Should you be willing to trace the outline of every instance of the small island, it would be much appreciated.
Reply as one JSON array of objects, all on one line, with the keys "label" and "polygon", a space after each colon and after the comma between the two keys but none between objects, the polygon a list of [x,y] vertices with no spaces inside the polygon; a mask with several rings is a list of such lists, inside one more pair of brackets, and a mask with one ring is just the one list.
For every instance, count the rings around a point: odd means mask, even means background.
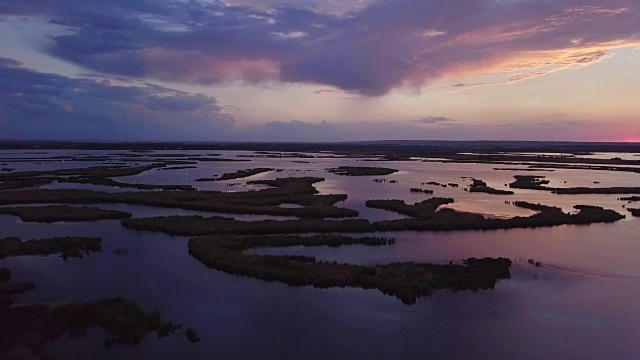
[{"label": "small island", "polygon": [[640,217],[640,208],[628,208],[628,210],[632,215],[632,216],[636,217]]},{"label": "small island", "polygon": [[12,359],[15,354],[22,353],[27,358],[40,359],[39,355],[43,352],[46,344],[61,338],[66,334],[72,338],[84,337],[90,328],[101,328],[107,334],[104,343],[105,347],[116,345],[137,345],[150,333],[155,333],[160,337],[165,336],[173,332],[178,328],[171,323],[163,323],[160,314],[156,312],[145,312],[136,304],[119,297],[98,300],[90,303],[77,303],[73,302],[51,305],[41,304],[14,306],[0,306],[0,318],[2,322],[0,329],[0,358],[7,359]]},{"label": "small island", "polygon": [[364,167],[344,166],[339,167],[327,169],[328,172],[344,176],[378,176],[389,175],[398,172],[398,170],[394,169],[379,167]]},{"label": "small island", "polygon": [[499,195],[512,195],[515,193],[512,191],[497,189],[488,186],[486,182],[476,179],[472,179],[472,183],[467,191],[472,192],[485,193]]},{"label": "small island", "polygon": [[379,231],[401,231],[405,230],[420,231],[488,230],[523,228],[530,228],[547,227],[563,225],[586,225],[596,223],[609,223],[618,221],[626,217],[612,210],[596,206],[582,205],[573,206],[579,211],[575,214],[563,212],[560,208],[520,201],[513,202],[517,206],[539,212],[526,218],[518,216],[506,219],[498,218],[488,218],[480,214],[462,212],[447,208],[437,210],[437,205],[451,199],[439,199],[435,198],[413,205],[408,205],[399,200],[373,200],[367,201],[367,206],[372,207],[383,208],[411,216],[412,218],[374,222],[374,227]]},{"label": "small island", "polygon": [[[11,282],[11,271],[0,267],[0,318],[2,322],[0,329],[0,359],[29,359],[52,358],[48,356],[41,357],[46,345],[61,338],[66,334],[70,338],[84,337],[90,328],[99,328],[105,331],[104,347],[109,347],[113,345],[137,345],[151,333],[155,333],[158,338],[165,337],[182,328],[182,326],[171,322],[163,322],[159,312],[145,312],[137,304],[120,297],[102,299],[89,303],[67,302],[57,302],[45,304],[14,304],[13,295],[31,290],[36,286],[32,283]],[[193,329],[187,335],[191,341],[194,335],[199,339]],[[0,241],[6,246],[7,238]]]},{"label": "small island", "polygon": [[549,191],[555,194],[563,195],[594,194],[640,194],[640,187],[603,187],[599,188],[581,187],[570,187],[566,188],[556,187],[548,187],[549,180],[545,180],[543,176],[516,175],[514,177],[516,180],[508,185],[512,188]]},{"label": "small island", "polygon": [[410,188],[410,192],[415,193],[433,194],[434,192],[433,190],[420,188]]},{"label": "small island", "polygon": [[405,215],[413,217],[422,217],[429,216],[432,214],[442,205],[453,203],[455,199],[449,198],[444,198],[434,197],[412,205],[407,205],[404,201],[398,200],[366,200],[366,207],[392,211]]},{"label": "small island", "polygon": [[191,238],[188,245],[190,254],[210,268],[237,275],[284,283],[293,286],[313,286],[319,288],[342,287],[358,287],[364,289],[376,289],[387,295],[395,296],[406,304],[414,304],[420,297],[429,296],[436,290],[447,289],[455,291],[468,290],[492,289],[498,280],[510,278],[511,260],[503,258],[465,259],[462,265],[454,264],[444,265],[417,263],[394,263],[386,265],[365,266],[318,261],[313,257],[303,256],[252,255],[244,251],[256,247],[301,246],[343,245],[360,243],[378,245],[388,244],[388,240],[379,238],[348,238],[343,236],[289,237],[241,237],[230,235]]},{"label": "small island", "polygon": [[223,174],[218,177],[214,178],[200,178],[196,179],[197,182],[212,181],[219,181],[232,180],[237,179],[244,178],[266,172],[275,171],[271,168],[255,168],[251,169],[239,170],[235,172],[231,173],[227,173]]},{"label": "small island", "polygon": [[527,175],[514,175],[515,181],[509,184],[509,187],[519,189],[541,190],[545,190],[547,189],[546,185],[549,184],[549,180],[545,180],[545,176]]}]

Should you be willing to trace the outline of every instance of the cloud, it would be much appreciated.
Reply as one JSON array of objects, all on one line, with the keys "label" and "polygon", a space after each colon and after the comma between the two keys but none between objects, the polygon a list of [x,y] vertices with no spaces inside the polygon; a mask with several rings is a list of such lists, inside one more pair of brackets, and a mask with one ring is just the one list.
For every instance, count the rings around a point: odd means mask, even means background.
[{"label": "cloud", "polygon": [[216,99],[200,93],[193,95],[186,95],[182,94],[170,95],[155,95],[147,96],[144,103],[146,107],[152,110],[160,110],[174,112],[189,112],[196,111],[202,113],[215,113],[219,112],[221,108],[219,107]]},{"label": "cloud", "polygon": [[422,124],[429,124],[427,125],[434,124],[438,124],[456,122],[456,120],[445,117],[435,116],[430,116],[423,118],[415,120],[414,121],[414,122]]},{"label": "cloud", "polygon": [[35,71],[21,66],[14,60],[0,57],[0,78],[4,79],[0,90],[0,114],[3,138],[71,139],[90,139],[94,140],[123,139],[133,140],[158,139],[207,140],[214,136],[222,137],[233,131],[234,121],[232,117],[223,113],[216,99],[202,94],[193,95],[156,85],[134,86],[120,86],[108,79],[97,81],[93,79],[75,78]]},{"label": "cloud", "polygon": [[322,84],[369,96],[383,95],[395,88],[404,87],[418,88],[440,79],[455,79],[484,74],[504,74],[505,80],[481,84],[460,84],[467,87],[514,83],[560,71],[590,65],[609,57],[611,50],[626,47],[640,47],[640,3],[626,0],[505,1],[487,0],[406,0],[337,2],[290,0],[266,1],[245,0],[222,1],[111,1],[89,0],[81,2],[68,0],[27,2],[20,0],[4,0],[0,6],[0,14],[44,16],[67,28],[67,33],[53,37],[54,44],[49,50],[52,54],[85,67],[112,75],[201,84],[214,84],[238,81],[256,83],[273,81]]},{"label": "cloud", "polygon": [[532,119],[529,123],[523,124],[500,123],[496,124],[472,124],[457,122],[455,126],[427,126],[415,121],[402,122],[398,121],[374,122],[360,121],[348,122],[330,122],[326,121],[315,123],[296,120],[292,121],[275,121],[242,130],[242,134],[238,134],[241,139],[253,141],[300,142],[362,141],[369,140],[525,140],[536,140],[545,139],[551,141],[599,141],[620,138],[620,134],[637,132],[640,127],[630,128],[624,125],[614,126],[584,121],[564,121],[556,123],[541,123]]},{"label": "cloud", "polygon": [[[356,119],[347,123],[325,121],[314,123],[297,120],[289,121],[279,120],[251,126],[238,127],[231,116],[223,112],[223,107],[215,98],[202,94],[191,94],[152,84],[141,86],[124,86],[97,78],[76,78],[35,71],[19,65],[16,61],[0,57],[0,77],[3,82],[0,88],[0,124],[3,139],[110,140],[137,141],[280,141],[322,141],[393,140],[402,139],[425,140],[435,139],[446,140],[534,140],[538,139],[559,140],[599,140],[618,139],[638,131],[624,124],[600,124],[566,119],[551,123],[533,119],[517,126],[506,124],[473,125],[444,117],[432,116],[412,121],[370,122]],[[425,126],[425,124],[453,124],[457,126]]]},{"label": "cloud", "polygon": [[[360,10],[366,7],[375,0],[341,0],[337,1],[333,0],[287,0],[286,5],[311,10],[316,12],[336,15],[349,13]],[[286,2],[280,0],[227,0],[226,3],[230,5],[239,6],[248,6],[264,10],[269,10],[276,6],[281,5]]]},{"label": "cloud", "polygon": [[334,93],[343,94],[348,93],[343,91],[331,89],[321,89],[314,92],[316,94],[322,95],[323,94],[329,94]]},{"label": "cloud", "polygon": [[0,55],[0,66],[5,67],[18,67],[23,65],[23,63],[17,60],[9,58],[1,57]]}]

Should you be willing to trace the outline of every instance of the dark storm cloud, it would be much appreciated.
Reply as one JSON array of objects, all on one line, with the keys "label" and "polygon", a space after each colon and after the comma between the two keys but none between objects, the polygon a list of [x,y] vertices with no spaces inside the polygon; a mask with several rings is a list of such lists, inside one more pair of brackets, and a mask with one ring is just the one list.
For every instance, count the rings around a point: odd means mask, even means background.
[{"label": "dark storm cloud", "polygon": [[160,86],[119,86],[112,80],[77,79],[59,75],[39,72],[19,66],[19,62],[0,57],[0,76],[2,83],[0,90],[0,120],[3,137],[27,138],[148,139],[169,139],[173,136],[190,139],[205,139],[233,128],[234,119],[222,113],[216,99],[202,94],[190,95]]},{"label": "dark storm cloud", "polygon": [[40,15],[71,28],[70,33],[54,37],[52,54],[94,70],[117,75],[191,83],[210,84],[238,80],[254,83],[273,80],[286,82],[323,84],[366,95],[381,95],[396,87],[418,87],[438,79],[464,77],[478,74],[512,72],[502,81],[474,84],[458,84],[463,87],[514,83],[572,67],[589,65],[608,57],[610,49],[640,45],[639,3],[631,0],[571,0],[557,1],[535,0],[502,1],[494,0],[398,0],[374,1],[356,11],[337,15],[311,10],[318,7],[300,8],[300,1],[293,1],[293,5],[251,6],[228,6],[219,1],[134,0],[38,1],[4,0],[0,6],[0,14]]}]

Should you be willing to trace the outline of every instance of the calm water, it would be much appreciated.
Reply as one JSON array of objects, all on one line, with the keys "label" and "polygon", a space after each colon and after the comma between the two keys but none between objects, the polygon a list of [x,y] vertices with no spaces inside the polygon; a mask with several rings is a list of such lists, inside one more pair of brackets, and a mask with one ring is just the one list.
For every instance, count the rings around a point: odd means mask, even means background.
[{"label": "calm water", "polygon": [[[473,256],[505,256],[517,260],[512,269],[513,279],[499,282],[493,291],[454,293],[442,291],[411,306],[373,290],[296,288],[233,276],[208,269],[187,254],[187,238],[125,229],[116,221],[45,224],[22,223],[16,216],[0,215],[0,237],[13,235],[28,238],[74,235],[102,236],[103,252],[65,262],[59,257],[17,257],[0,261],[0,266],[11,268],[16,281],[34,281],[37,288],[16,298],[24,302],[45,302],[65,300],[90,301],[105,297],[122,296],[140,304],[145,310],[161,310],[163,318],[195,328],[203,340],[197,344],[188,343],[183,333],[159,340],[152,336],[137,347],[102,348],[103,334],[97,329],[82,339],[59,341],[49,346],[47,352],[62,358],[121,359],[301,358],[442,359],[486,358],[491,359],[636,359],[640,350],[640,237],[640,219],[628,218],[614,224],[484,232],[405,232],[384,234],[395,237],[398,243],[390,247],[295,248],[258,250],[262,253],[314,255],[322,259],[373,265],[395,261],[420,261],[441,263]],[[299,159],[251,158],[251,162],[200,162],[197,169],[173,170],[154,170],[116,180],[133,183],[188,184],[206,190],[239,191],[261,188],[245,184],[249,180],[293,176],[319,176],[327,179],[315,186],[323,193],[348,193],[349,199],[339,205],[355,209],[365,218],[379,220],[403,217],[391,212],[365,208],[364,201],[377,198],[400,199],[412,202],[424,200],[428,195],[409,193],[411,186],[435,189],[435,196],[454,197],[454,208],[497,216],[530,215],[504,201],[525,200],[563,207],[567,211],[577,204],[601,205],[627,214],[618,195],[579,196],[569,195],[560,196],[540,191],[517,191],[515,196],[502,196],[464,192],[470,181],[461,177],[476,177],[497,188],[504,188],[518,171],[495,171],[492,164],[445,164],[433,162],[383,162],[333,158]],[[637,184],[640,174],[581,170],[559,170],[521,173],[547,176],[554,186],[632,186]],[[399,181],[395,184],[373,182],[374,177],[342,177],[327,173],[324,169],[343,165],[384,166],[402,170],[383,178]],[[242,185],[229,187],[223,182],[193,182],[195,178],[212,176],[235,170],[265,166],[284,170],[231,181]],[[210,215],[214,213],[101,203],[100,207],[130,211],[136,216]],[[66,161],[47,164],[11,163],[7,166],[22,170],[95,166],[89,162]],[[37,154],[3,153],[0,158],[35,158],[74,154],[60,151]],[[460,184],[458,188],[420,185],[429,181]],[[534,258],[546,265],[541,269],[526,264],[525,258]],[[85,157],[127,152],[81,152]],[[129,248],[129,254],[120,257],[113,254],[115,248]],[[272,217],[243,215],[236,218],[251,221]],[[223,152],[223,158],[233,158],[248,152]],[[83,185],[55,184],[59,189]],[[212,152],[182,152],[189,156]]]}]

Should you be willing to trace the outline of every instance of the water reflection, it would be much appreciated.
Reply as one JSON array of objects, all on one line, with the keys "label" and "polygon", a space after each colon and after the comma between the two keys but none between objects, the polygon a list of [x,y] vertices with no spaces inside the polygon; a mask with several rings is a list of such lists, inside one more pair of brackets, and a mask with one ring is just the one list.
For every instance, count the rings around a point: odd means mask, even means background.
[{"label": "water reflection", "polygon": [[[174,320],[196,329],[203,341],[195,346],[179,336],[159,340],[150,338],[137,347],[116,347],[103,350],[101,333],[93,332],[86,338],[51,344],[48,351],[62,358],[123,359],[168,359],[253,358],[325,358],[418,359],[430,358],[555,359],[579,358],[588,359],[635,359],[640,349],[640,280],[638,220],[632,218],[613,224],[496,231],[437,232],[433,233],[404,232],[384,234],[396,238],[396,245],[390,247],[290,248],[256,250],[261,253],[312,255],[325,260],[365,264],[405,261],[445,262],[469,257],[498,256],[541,260],[543,267],[538,269],[521,260],[514,265],[512,280],[498,282],[495,290],[455,294],[442,291],[409,307],[374,290],[296,288],[228,275],[208,269],[187,254],[187,238],[127,229],[114,220],[85,223],[27,224],[10,215],[0,215],[0,237],[17,235],[26,239],[67,235],[103,237],[103,251],[83,259],[63,260],[57,256],[11,258],[0,261],[0,265],[12,269],[15,281],[34,281],[37,288],[16,298],[23,302],[44,302],[64,300],[91,301],[102,297],[123,296],[138,303],[144,308],[161,310],[164,318]],[[428,196],[409,192],[410,187],[423,187],[424,182],[458,183],[459,187],[431,187],[437,196],[455,198],[455,208],[495,215],[528,216],[529,212],[504,202],[522,200],[559,206],[568,211],[575,204],[599,205],[624,212],[616,195],[558,196],[545,191],[517,190],[515,195],[505,197],[464,192],[472,177],[486,181],[490,187],[503,188],[519,171],[494,171],[493,165],[363,161],[350,158],[303,159],[311,163],[294,163],[292,159],[251,158],[251,162],[200,162],[197,169],[150,171],[117,180],[122,182],[195,185],[201,189],[224,191],[252,189],[246,181],[287,176],[319,176],[327,179],[315,187],[322,193],[348,193],[348,199],[338,205],[358,210],[363,218],[383,220],[403,217],[392,212],[366,208],[364,202],[370,199],[400,199],[414,204]],[[590,186],[597,177],[603,186],[631,185],[637,180],[638,174],[584,170],[543,172],[556,186]],[[399,183],[377,183],[370,178],[344,177],[328,173],[324,169],[344,165],[393,167],[402,171],[387,177]],[[232,181],[242,184],[232,189],[225,182],[197,183],[193,180],[251,167],[271,167],[285,170]],[[137,217],[177,215],[216,215],[208,212],[118,204],[97,204],[102,208],[129,211]],[[240,220],[257,220],[275,217],[247,215],[232,215]],[[24,169],[43,169],[41,165],[18,163]],[[249,152],[222,152],[225,159]],[[129,251],[119,257],[112,252],[120,247]],[[66,168],[69,162],[50,164]],[[189,156],[209,152],[184,152]],[[91,156],[109,153],[92,151]]]}]

